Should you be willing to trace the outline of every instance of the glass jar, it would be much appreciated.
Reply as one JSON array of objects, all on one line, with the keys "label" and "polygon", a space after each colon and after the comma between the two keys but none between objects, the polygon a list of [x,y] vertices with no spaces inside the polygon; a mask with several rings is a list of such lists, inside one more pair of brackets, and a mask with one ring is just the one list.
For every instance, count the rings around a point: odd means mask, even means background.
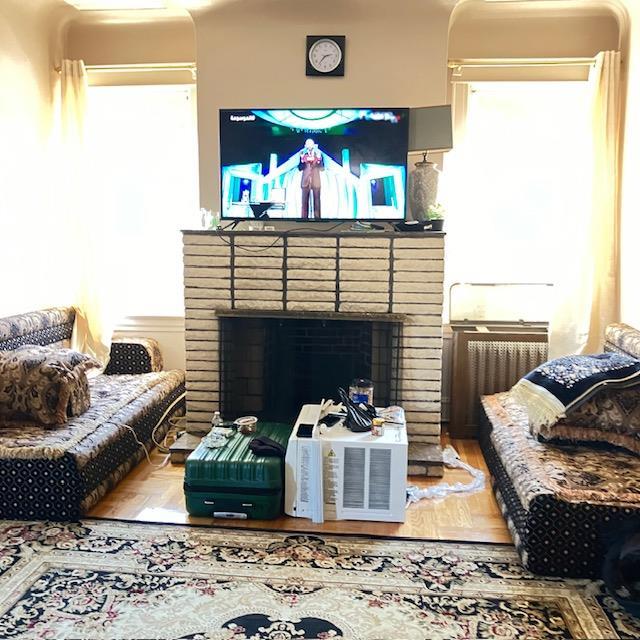
[{"label": "glass jar", "polygon": [[372,381],[368,379],[358,378],[360,379],[353,379],[349,388],[349,398],[356,404],[364,403],[373,405],[373,397],[374,387]]}]

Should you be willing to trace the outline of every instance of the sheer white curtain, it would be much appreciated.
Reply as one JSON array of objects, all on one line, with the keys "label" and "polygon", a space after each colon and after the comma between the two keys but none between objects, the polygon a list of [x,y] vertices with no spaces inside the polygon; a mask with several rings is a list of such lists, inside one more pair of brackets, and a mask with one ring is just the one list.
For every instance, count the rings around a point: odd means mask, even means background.
[{"label": "sheer white curtain", "polygon": [[112,321],[109,301],[107,297],[108,261],[103,240],[100,236],[96,222],[100,215],[100,195],[89,190],[90,164],[84,142],[88,83],[85,67],[81,60],[63,60],[61,67],[61,101],[60,105],[62,126],[61,149],[64,211],[62,217],[68,233],[70,249],[73,253],[73,271],[64,275],[74,282],[74,303],[77,308],[76,324],[74,328],[73,343],[74,348],[92,355],[105,364],[109,358],[112,329]]},{"label": "sheer white curtain", "polygon": [[[440,197],[447,211],[445,274],[446,287],[456,282],[491,283],[554,283],[573,259],[573,244],[582,227],[580,222],[590,197],[584,187],[589,183],[587,82],[581,81],[473,82],[454,84],[454,148],[445,158]],[[549,320],[547,296],[535,298],[546,289],[540,287],[527,294],[525,287],[518,287],[518,299],[509,294],[506,305],[494,299],[470,300],[467,318]]]},{"label": "sheer white curtain", "polygon": [[199,224],[197,132],[195,108],[195,85],[162,85],[91,86],[89,90],[89,115],[87,125],[87,147],[91,154],[93,174],[92,187],[100,196],[103,214],[99,233],[106,243],[118,248],[110,267],[111,288],[119,293],[111,308],[117,323],[129,317],[184,317],[182,239],[181,230]]},{"label": "sheer white curtain", "polygon": [[589,87],[591,98],[592,172],[591,202],[582,219],[582,228],[576,229],[574,240],[568,250],[567,260],[563,265],[564,278],[560,281],[557,290],[557,307],[551,323],[550,344],[550,356],[555,357],[572,353],[593,353],[601,350],[604,330],[607,324],[619,319],[619,157],[620,131],[620,52],[609,51],[598,54],[589,75]]}]

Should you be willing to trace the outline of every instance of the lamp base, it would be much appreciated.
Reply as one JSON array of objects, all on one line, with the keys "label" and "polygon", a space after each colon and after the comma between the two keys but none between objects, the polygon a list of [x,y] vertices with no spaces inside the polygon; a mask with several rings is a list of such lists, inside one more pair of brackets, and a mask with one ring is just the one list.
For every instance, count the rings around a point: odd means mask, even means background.
[{"label": "lamp base", "polygon": [[434,163],[424,160],[414,164],[415,168],[411,173],[411,184],[409,194],[409,198],[413,219],[423,221],[427,219],[427,212],[430,206],[435,205],[437,198],[438,187],[440,172]]}]

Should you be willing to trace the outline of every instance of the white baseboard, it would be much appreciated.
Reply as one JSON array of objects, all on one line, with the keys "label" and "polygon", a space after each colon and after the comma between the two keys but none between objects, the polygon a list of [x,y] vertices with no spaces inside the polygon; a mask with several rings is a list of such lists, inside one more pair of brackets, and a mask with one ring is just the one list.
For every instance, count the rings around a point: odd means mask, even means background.
[{"label": "white baseboard", "polygon": [[127,333],[134,331],[151,331],[155,333],[184,331],[185,327],[185,318],[182,316],[128,316],[119,321],[114,330],[115,334],[122,332]]}]

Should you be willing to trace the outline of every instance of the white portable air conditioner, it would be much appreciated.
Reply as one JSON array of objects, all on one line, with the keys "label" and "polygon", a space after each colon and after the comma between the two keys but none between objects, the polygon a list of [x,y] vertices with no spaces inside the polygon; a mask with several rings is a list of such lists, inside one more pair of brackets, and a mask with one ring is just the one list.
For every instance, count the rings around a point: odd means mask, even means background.
[{"label": "white portable air conditioner", "polygon": [[[285,460],[285,511],[289,516],[310,518],[315,522],[326,520],[358,520],[404,522],[405,516],[407,473],[407,445],[406,424],[386,423],[383,436],[373,436],[371,432],[355,433],[347,429],[341,421],[332,427],[326,427],[319,421],[320,405],[304,405],[290,437]],[[299,432],[300,425],[311,425],[311,437],[301,437],[305,427]]]}]

